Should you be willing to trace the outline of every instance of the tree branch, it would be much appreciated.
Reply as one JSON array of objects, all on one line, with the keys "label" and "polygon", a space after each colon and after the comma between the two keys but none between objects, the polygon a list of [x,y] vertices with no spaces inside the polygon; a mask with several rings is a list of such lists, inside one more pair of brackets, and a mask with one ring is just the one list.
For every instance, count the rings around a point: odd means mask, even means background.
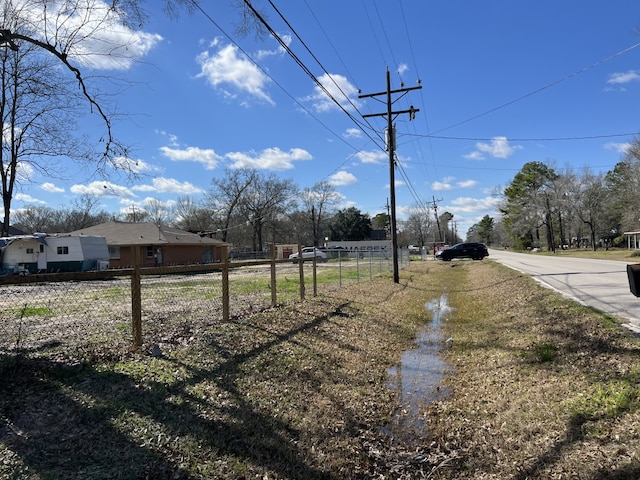
[{"label": "tree branch", "polygon": [[2,29],[0,32],[0,46],[7,43],[12,50],[17,51],[18,47],[14,40],[19,40],[30,43],[45,50],[53,55],[60,60],[75,77],[78,83],[83,95],[89,103],[93,111],[94,107],[105,124],[107,132],[105,143],[105,149],[103,154],[103,158],[109,158],[117,152],[113,151],[115,143],[112,133],[111,121],[98,102],[89,92],[84,81],[81,71],[69,62],[67,54],[59,51],[52,45],[29,36]]}]

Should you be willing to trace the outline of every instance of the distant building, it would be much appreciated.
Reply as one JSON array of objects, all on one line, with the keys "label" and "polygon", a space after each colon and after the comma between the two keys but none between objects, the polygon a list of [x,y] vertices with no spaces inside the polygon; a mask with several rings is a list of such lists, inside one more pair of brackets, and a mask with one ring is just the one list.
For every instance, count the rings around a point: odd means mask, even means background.
[{"label": "distant building", "polygon": [[81,236],[65,234],[53,235],[40,234],[18,235],[0,238],[0,274],[26,274],[42,272],[69,272],[95,270],[107,267],[109,252],[105,238],[101,236],[85,235]]},{"label": "distant building", "polygon": [[384,229],[372,229],[370,235],[370,240],[376,240],[374,241],[381,240],[386,240],[387,238],[387,231]]},{"label": "distant building", "polygon": [[98,235],[106,238],[109,251],[109,268],[125,268],[133,266],[133,251],[137,248],[141,266],[164,266],[213,263],[222,261],[224,250],[228,248],[228,244],[222,241],[171,227],[159,226],[151,222],[143,222],[139,223],[112,221],[72,232],[71,235]]}]

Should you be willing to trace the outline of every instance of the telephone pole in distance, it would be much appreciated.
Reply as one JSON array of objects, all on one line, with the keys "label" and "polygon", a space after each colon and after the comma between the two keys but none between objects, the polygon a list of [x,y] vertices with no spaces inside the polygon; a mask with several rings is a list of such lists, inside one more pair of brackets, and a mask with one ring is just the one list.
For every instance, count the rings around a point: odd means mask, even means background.
[{"label": "telephone pole in distance", "polygon": [[390,72],[387,68],[386,77],[386,91],[369,94],[359,95],[359,98],[365,98],[386,95],[387,105],[387,111],[381,113],[369,114],[363,115],[363,118],[379,116],[387,118],[387,149],[389,153],[390,187],[390,208],[392,245],[393,265],[393,275],[394,283],[399,283],[398,250],[396,213],[395,186],[395,135],[393,121],[396,116],[401,114],[408,113],[410,121],[415,118],[415,113],[420,111],[412,106],[407,110],[403,110],[393,111],[393,104],[392,95],[400,93],[405,94],[412,90],[422,89],[422,86],[420,86],[391,90]]}]

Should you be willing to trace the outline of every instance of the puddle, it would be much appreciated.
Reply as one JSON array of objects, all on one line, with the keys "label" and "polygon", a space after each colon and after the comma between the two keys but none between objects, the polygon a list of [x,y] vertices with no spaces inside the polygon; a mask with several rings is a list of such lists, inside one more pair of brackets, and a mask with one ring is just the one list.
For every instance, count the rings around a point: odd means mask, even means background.
[{"label": "puddle", "polygon": [[450,365],[441,358],[441,351],[447,346],[447,341],[441,331],[441,325],[451,311],[447,301],[447,297],[443,295],[438,299],[425,304],[425,309],[432,313],[432,320],[423,328],[415,342],[416,346],[403,354],[400,365],[394,366],[388,370],[389,380],[389,386],[398,392],[400,396],[400,406],[391,422],[383,431],[398,441],[410,444],[416,432],[424,433],[425,422],[421,414],[422,408],[434,401],[447,395],[449,391],[441,385],[445,375],[450,371]]}]

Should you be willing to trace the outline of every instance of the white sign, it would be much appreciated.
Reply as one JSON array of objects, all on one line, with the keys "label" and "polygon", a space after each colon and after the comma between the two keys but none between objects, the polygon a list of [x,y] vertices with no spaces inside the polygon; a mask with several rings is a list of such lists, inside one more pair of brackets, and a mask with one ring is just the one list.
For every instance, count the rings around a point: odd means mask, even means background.
[{"label": "white sign", "polygon": [[350,257],[361,256],[359,257],[375,256],[392,257],[392,244],[391,240],[368,240],[366,241],[342,241],[344,242],[333,241],[326,243],[329,249],[341,247],[348,253]]}]

